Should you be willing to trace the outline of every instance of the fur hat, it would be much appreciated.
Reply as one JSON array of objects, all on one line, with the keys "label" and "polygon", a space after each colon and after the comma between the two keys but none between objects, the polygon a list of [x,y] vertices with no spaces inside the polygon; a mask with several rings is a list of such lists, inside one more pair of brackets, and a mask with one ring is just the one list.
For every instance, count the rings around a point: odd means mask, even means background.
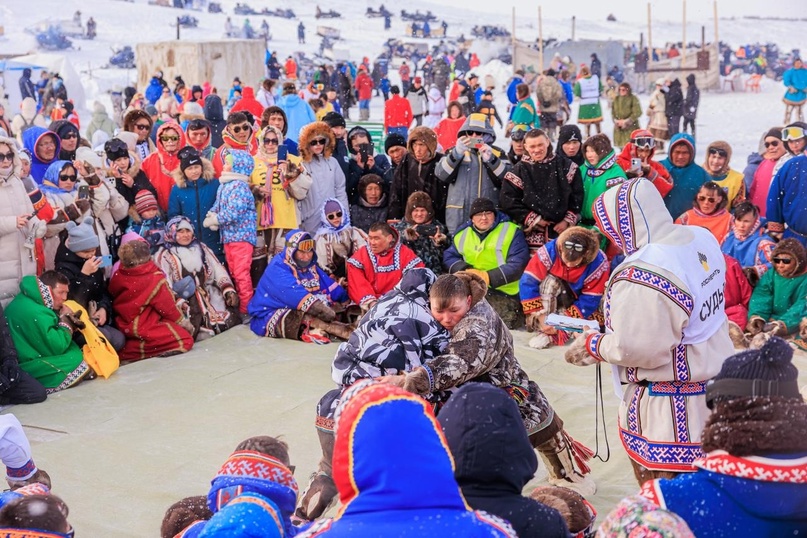
[{"label": "fur hat", "polygon": [[[148,111],[140,109],[134,109],[126,113],[124,117],[123,130],[130,132],[135,132],[134,126],[138,120],[143,119],[147,120],[149,124],[149,131],[153,126],[153,121]],[[155,109],[155,115],[156,113],[156,107]]]},{"label": "fur hat", "polygon": [[796,270],[794,274],[801,274],[807,266],[807,251],[799,241],[793,238],[786,238],[778,242],[772,253],[771,258],[777,257],[783,255],[789,255],[796,259],[798,263]]},{"label": "fur hat", "polygon": [[[599,248],[599,236],[597,232],[580,226],[574,226],[568,228],[561,233],[556,240],[556,250],[560,253],[561,249],[565,251],[569,260],[576,260],[582,257],[584,266],[590,263],[596,258]],[[582,245],[583,249],[581,252],[575,248],[567,249],[565,244],[568,242],[575,245]]]},{"label": "fur hat", "polygon": [[346,127],[346,123],[343,116],[337,112],[331,111],[323,116],[322,121],[328,124],[331,128],[336,127]]},{"label": "fur hat", "polygon": [[73,252],[78,252],[98,248],[100,244],[98,236],[93,227],[93,219],[88,217],[78,226],[73,220],[67,223],[68,238],[66,244],[69,250]]},{"label": "fur hat", "polygon": [[[704,162],[703,167],[710,175],[717,176],[725,174],[729,171],[732,154],[732,149],[729,143],[724,141],[714,141],[708,145]],[[708,160],[711,149],[716,149],[723,150],[726,154],[726,160],[723,166],[719,171],[712,173],[708,167]]]},{"label": "fur hat", "polygon": [[434,218],[434,211],[432,199],[426,192],[420,191],[415,191],[408,198],[405,211],[405,217],[407,221],[412,222],[411,216],[414,209],[419,208],[424,208],[427,212],[430,220]]},{"label": "fur hat", "polygon": [[486,212],[491,212],[496,213],[496,206],[494,202],[489,199],[485,198],[476,198],[472,203],[470,207],[469,217],[473,217],[475,215],[479,213]]},{"label": "fur hat", "polygon": [[612,151],[614,150],[610,140],[606,134],[601,133],[589,137],[583,144],[582,151],[585,156],[587,148],[590,147],[595,151],[600,159],[604,157]]},{"label": "fur hat", "polygon": [[299,138],[299,154],[304,162],[310,162],[313,157],[310,147],[310,142],[320,137],[325,137],[328,141],[322,154],[325,159],[331,156],[335,147],[336,141],[330,126],[326,123],[321,121],[317,121],[308,124],[301,128]]},{"label": "fur hat", "polygon": [[398,133],[391,133],[385,140],[385,153],[388,154],[390,149],[394,147],[407,147],[407,142],[406,138],[402,135]]},{"label": "fur hat", "polygon": [[133,268],[146,263],[151,259],[150,246],[147,241],[135,240],[137,241],[131,241],[121,246],[118,253],[122,268]]},{"label": "fur hat", "polygon": [[430,153],[430,157],[434,157],[437,150],[438,142],[436,133],[431,128],[424,126],[420,126],[413,129],[409,132],[409,138],[407,144],[407,148],[411,154],[412,150],[412,146],[415,141],[420,141],[426,145]]},{"label": "fur hat", "polygon": [[596,518],[597,512],[590,503],[586,501],[584,497],[575,491],[567,488],[555,486],[539,486],[530,493],[531,498],[559,512],[566,522],[570,532],[576,535],[583,535],[585,531],[592,528]]},{"label": "fur hat", "polygon": [[468,285],[472,299],[472,305],[476,304],[480,301],[485,298],[488,286],[482,278],[475,274],[461,271],[454,274]]},{"label": "fur hat", "polygon": [[695,538],[695,537],[685,520],[673,512],[660,508],[644,497],[636,495],[623,499],[605,519],[597,531],[597,537],[604,538],[641,537],[668,538]]},{"label": "fur hat", "polygon": [[159,209],[157,201],[155,197],[151,191],[144,189],[138,191],[135,197],[135,206],[137,213],[142,215],[145,211]]},{"label": "fur hat", "polygon": [[376,184],[380,186],[383,194],[384,183],[382,178],[376,174],[366,174],[361,177],[359,181],[358,186],[359,195],[366,200],[365,192],[367,187],[371,184]]},{"label": "fur hat", "polygon": [[807,451],[807,407],[799,391],[797,368],[792,364],[793,350],[785,340],[772,336],[760,349],[743,351],[725,360],[720,372],[708,383],[706,393],[707,405],[714,410],[704,429],[702,441],[704,451],[724,450],[735,456],[762,455],[773,453],[785,454]]}]

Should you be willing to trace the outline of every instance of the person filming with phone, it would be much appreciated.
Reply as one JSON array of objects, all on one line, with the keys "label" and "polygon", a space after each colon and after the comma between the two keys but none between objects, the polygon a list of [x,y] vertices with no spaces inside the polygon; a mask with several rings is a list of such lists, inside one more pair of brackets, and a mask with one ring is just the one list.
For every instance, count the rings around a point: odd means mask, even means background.
[{"label": "person filming with phone", "polygon": [[358,204],[358,189],[359,181],[365,174],[375,174],[384,178],[385,172],[391,167],[387,156],[375,153],[372,137],[367,130],[357,125],[349,131],[347,137],[348,149],[354,158],[349,163],[346,184],[347,197],[350,204]]},{"label": "person filming with phone", "polygon": [[93,218],[87,217],[78,224],[72,221],[68,223],[66,237],[61,241],[56,254],[55,269],[69,279],[68,300],[73,300],[84,308],[92,321],[117,351],[121,350],[125,344],[125,337],[120,331],[112,326],[112,299],[107,290],[108,283],[103,269],[112,265],[111,255],[99,255],[100,240],[93,226]]}]

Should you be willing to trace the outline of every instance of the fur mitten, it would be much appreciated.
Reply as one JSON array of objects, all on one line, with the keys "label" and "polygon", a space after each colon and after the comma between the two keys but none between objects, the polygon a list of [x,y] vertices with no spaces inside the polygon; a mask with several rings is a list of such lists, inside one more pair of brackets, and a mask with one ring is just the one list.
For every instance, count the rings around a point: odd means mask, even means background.
[{"label": "fur mitten", "polygon": [[430,393],[432,389],[429,374],[423,367],[419,367],[407,374],[406,374],[403,386],[404,390],[420,395],[425,395]]},{"label": "fur mitten", "polygon": [[569,347],[565,353],[565,358],[566,362],[579,366],[588,366],[596,363],[597,359],[588,352],[586,345],[586,341],[589,334],[594,334],[596,331],[588,330],[577,336]]}]

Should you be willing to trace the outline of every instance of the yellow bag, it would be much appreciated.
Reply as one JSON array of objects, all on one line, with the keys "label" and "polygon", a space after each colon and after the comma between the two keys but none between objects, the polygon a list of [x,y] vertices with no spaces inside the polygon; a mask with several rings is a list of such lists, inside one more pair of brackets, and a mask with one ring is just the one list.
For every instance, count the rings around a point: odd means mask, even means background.
[{"label": "yellow bag", "polygon": [[79,329],[87,342],[82,349],[85,362],[94,370],[96,374],[106,379],[119,368],[120,364],[118,354],[100,330],[94,325],[87,312],[83,307],[74,301],[69,300],[63,303],[75,313],[77,313],[80,319],[85,325],[84,329]]}]

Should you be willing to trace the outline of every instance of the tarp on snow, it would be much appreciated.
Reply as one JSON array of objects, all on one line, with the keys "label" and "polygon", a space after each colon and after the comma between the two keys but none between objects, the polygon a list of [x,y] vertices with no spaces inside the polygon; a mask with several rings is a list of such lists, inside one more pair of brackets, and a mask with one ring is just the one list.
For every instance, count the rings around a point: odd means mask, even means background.
[{"label": "tarp on snow", "polygon": [[15,57],[0,61],[0,70],[4,72],[6,92],[9,94],[8,103],[7,117],[13,117],[19,110],[21,99],[19,88],[19,81],[25,68],[30,68],[32,72],[31,80],[35,83],[40,79],[40,72],[44,70],[57,73],[62,77],[67,91],[68,97],[73,103],[77,113],[87,112],[85,92],[78,73],[65,55],[57,53],[39,53]]}]

